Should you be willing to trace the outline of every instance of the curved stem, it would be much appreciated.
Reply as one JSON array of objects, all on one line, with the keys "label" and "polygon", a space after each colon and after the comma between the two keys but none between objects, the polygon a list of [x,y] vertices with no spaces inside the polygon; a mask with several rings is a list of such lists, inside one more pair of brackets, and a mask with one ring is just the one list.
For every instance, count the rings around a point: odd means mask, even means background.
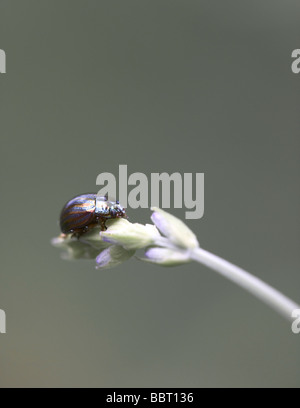
[{"label": "curved stem", "polygon": [[198,248],[191,251],[191,259],[203,264],[216,271],[223,276],[237,284],[267,304],[274,309],[284,317],[290,321],[293,321],[292,312],[296,309],[300,309],[299,305],[266,283],[239,267],[205,250],[201,248]]}]

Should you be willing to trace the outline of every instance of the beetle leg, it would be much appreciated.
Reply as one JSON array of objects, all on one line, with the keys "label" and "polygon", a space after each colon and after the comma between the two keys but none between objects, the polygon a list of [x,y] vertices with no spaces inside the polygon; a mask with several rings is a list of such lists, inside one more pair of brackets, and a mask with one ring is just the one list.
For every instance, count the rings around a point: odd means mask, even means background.
[{"label": "beetle leg", "polygon": [[77,238],[78,241],[80,237],[84,232],[85,231],[80,230],[73,232],[73,234],[71,236],[72,239],[73,237]]},{"label": "beetle leg", "polygon": [[76,230],[73,232],[72,237],[74,237],[78,239],[78,241],[80,237],[84,234],[90,231],[96,224],[92,225],[86,226],[82,229]]},{"label": "beetle leg", "polygon": [[105,220],[101,219],[99,225],[100,223],[101,231],[106,231],[107,229],[106,225],[105,224]]}]

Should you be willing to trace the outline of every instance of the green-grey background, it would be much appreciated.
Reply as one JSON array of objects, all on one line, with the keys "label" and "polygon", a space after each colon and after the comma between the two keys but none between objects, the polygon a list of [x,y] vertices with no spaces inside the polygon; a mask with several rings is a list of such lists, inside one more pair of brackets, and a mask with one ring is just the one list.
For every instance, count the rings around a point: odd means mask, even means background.
[{"label": "green-grey background", "polygon": [[[299,98],[300,76],[291,72],[291,52],[300,46],[299,1],[228,1],[156,0],[82,1],[0,0],[0,48],[7,52],[7,75],[0,75],[1,183],[1,263],[0,306],[7,313],[7,335],[0,335],[0,386],[143,387],[147,386],[238,387],[247,386],[296,387],[300,385],[300,336],[293,335],[288,324],[264,305],[218,275],[196,264],[166,269],[132,260],[115,269],[97,272],[92,261],[72,263],[61,260],[59,251],[50,245],[50,239],[59,233],[57,221],[63,203],[76,194],[96,190],[96,176],[104,170],[118,174],[118,164],[127,164],[129,172],[205,172],[205,217],[188,223],[198,236],[203,247],[246,268],[296,300],[300,300],[299,245]],[[151,214],[148,210],[128,210],[131,221],[147,222]],[[171,211],[183,218],[184,210]]]}]

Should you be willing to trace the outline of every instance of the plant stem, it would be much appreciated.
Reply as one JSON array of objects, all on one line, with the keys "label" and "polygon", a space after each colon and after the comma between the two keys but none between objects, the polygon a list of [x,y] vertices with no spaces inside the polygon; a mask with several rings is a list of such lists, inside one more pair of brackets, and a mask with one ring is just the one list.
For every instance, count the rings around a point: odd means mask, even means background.
[{"label": "plant stem", "polygon": [[200,263],[214,270],[223,276],[237,284],[264,302],[274,309],[284,317],[290,321],[293,321],[292,312],[296,309],[300,309],[300,306],[290,299],[258,278],[239,267],[201,248],[198,248],[191,251],[191,259]]}]

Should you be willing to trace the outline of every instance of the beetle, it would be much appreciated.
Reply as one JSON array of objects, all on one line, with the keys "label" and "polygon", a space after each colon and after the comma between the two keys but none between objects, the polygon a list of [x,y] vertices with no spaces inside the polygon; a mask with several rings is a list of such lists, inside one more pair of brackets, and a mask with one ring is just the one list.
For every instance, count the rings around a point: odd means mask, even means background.
[{"label": "beetle", "polygon": [[75,197],[66,203],[61,212],[60,219],[60,227],[63,234],[72,234],[78,238],[83,234],[95,227],[99,225],[102,231],[107,230],[105,223],[107,219],[122,218],[127,218],[125,210],[120,204],[119,201],[108,201],[108,197],[107,195],[103,197],[93,193],[91,194],[83,194]]}]

